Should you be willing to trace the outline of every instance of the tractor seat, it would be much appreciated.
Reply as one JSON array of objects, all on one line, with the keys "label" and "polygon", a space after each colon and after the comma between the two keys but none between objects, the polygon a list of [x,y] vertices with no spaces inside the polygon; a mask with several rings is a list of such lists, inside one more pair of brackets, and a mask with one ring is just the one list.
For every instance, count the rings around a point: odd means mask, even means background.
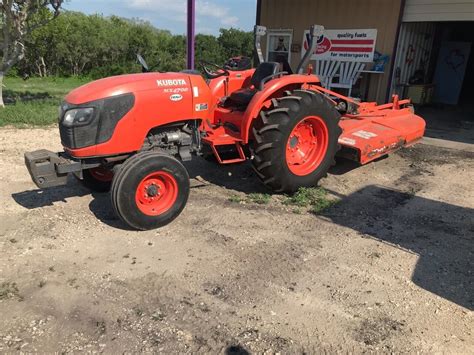
[{"label": "tractor seat", "polygon": [[278,73],[280,64],[275,62],[262,62],[256,69],[251,79],[251,83],[254,87],[244,88],[236,91],[232,93],[226,102],[226,105],[248,106],[248,105],[256,93],[257,93],[262,81],[267,77],[274,74]]}]

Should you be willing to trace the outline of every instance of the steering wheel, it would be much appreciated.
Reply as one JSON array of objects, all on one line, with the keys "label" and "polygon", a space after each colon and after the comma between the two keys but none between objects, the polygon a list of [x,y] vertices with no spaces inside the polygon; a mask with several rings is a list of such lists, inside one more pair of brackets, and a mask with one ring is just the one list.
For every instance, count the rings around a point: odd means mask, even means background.
[{"label": "steering wheel", "polygon": [[203,70],[204,70],[205,74],[208,79],[214,79],[223,76],[229,76],[230,74],[228,70],[216,64],[210,62],[204,61],[200,61],[199,63]]}]

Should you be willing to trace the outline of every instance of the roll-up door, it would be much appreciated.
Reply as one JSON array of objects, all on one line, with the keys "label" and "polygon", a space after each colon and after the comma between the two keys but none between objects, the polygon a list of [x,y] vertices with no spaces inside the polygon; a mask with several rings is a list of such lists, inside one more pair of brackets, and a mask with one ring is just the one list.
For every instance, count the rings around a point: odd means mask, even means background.
[{"label": "roll-up door", "polygon": [[474,0],[406,0],[403,18],[403,22],[428,22],[451,21],[474,21]]}]

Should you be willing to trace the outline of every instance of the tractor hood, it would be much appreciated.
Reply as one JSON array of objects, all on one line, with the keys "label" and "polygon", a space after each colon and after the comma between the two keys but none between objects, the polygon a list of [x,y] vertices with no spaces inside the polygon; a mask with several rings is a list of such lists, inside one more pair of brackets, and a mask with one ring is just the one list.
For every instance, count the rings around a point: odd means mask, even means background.
[{"label": "tractor hood", "polygon": [[91,82],[75,89],[68,94],[65,99],[68,103],[78,105],[97,100],[124,94],[129,93],[135,93],[141,91],[156,90],[160,88],[172,86],[185,86],[189,85],[189,75],[182,73],[142,73],[138,74],[132,74],[116,76],[106,78]]}]

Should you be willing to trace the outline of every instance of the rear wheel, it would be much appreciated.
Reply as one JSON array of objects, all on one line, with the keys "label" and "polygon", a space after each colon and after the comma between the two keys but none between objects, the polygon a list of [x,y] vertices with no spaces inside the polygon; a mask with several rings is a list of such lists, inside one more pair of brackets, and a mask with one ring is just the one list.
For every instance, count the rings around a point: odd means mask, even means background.
[{"label": "rear wheel", "polygon": [[175,158],[159,153],[150,152],[138,154],[128,159],[114,177],[111,193],[112,204],[117,214],[123,222],[134,229],[147,230],[163,226],[174,220],[183,211],[189,195],[189,176],[183,165]]},{"label": "rear wheel", "polygon": [[107,192],[110,190],[114,174],[113,175],[113,171],[108,169],[104,167],[91,168],[93,169],[84,170],[82,174],[83,178],[81,181],[84,186],[93,191],[98,192]]},{"label": "rear wheel", "polygon": [[306,90],[295,90],[285,97],[273,100],[271,109],[262,111],[253,128],[254,141],[252,145],[253,157],[253,166],[257,174],[266,186],[277,192],[295,192],[298,188],[315,186],[320,179],[325,176],[330,166],[334,164],[334,156],[339,148],[338,141],[341,131],[338,124],[340,116],[332,104],[321,94]]}]

